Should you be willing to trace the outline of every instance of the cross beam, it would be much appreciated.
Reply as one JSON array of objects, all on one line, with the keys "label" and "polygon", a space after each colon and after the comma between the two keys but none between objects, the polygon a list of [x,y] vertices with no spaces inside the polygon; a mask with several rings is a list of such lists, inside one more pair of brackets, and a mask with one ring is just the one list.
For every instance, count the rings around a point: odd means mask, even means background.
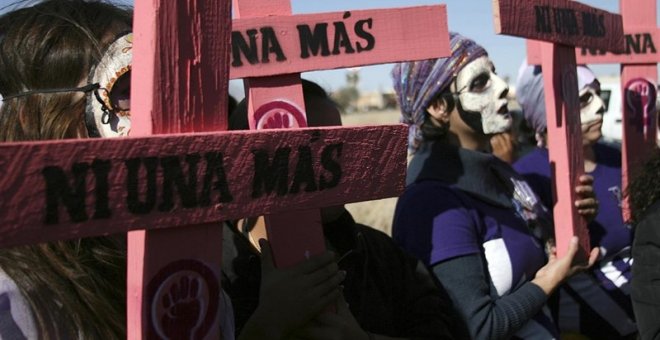
[{"label": "cross beam", "polygon": [[402,190],[407,131],[404,126],[396,126],[252,131],[174,134],[137,138],[97,139],[78,141],[0,143],[0,167],[6,172],[0,185],[3,198],[0,202],[0,247],[5,247],[119,233],[140,229],[153,230],[236,219],[255,213],[279,213],[303,204],[315,208],[396,195]]}]

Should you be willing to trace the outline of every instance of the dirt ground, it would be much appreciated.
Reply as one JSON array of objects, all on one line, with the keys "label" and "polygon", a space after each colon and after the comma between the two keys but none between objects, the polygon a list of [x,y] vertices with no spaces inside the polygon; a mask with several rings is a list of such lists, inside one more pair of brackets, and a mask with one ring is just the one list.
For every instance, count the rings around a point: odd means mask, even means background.
[{"label": "dirt ground", "polygon": [[399,123],[400,112],[397,110],[387,110],[383,111],[358,112],[349,114],[342,114],[342,122],[344,126],[367,125],[392,124]]},{"label": "dirt ground", "polygon": [[[396,203],[396,198],[387,198],[385,199],[347,204],[346,207],[351,213],[357,222],[370,226],[391,235],[392,220]],[[399,111],[395,110],[389,110],[387,111],[380,111],[362,112],[342,115],[343,126],[370,125],[394,124],[399,123]]]}]

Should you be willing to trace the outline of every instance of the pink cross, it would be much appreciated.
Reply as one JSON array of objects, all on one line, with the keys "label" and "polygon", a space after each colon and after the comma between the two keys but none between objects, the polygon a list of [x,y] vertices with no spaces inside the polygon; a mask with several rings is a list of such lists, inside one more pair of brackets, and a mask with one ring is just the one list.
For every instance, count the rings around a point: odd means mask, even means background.
[{"label": "pink cross", "polygon": [[582,153],[582,136],[579,118],[579,104],[576,69],[575,46],[594,48],[616,52],[623,52],[624,44],[623,28],[620,16],[572,1],[566,0],[494,0],[495,25],[497,33],[517,36],[547,42],[538,42],[542,56],[547,122],[548,147],[554,187],[553,192],[555,200],[554,213],[555,233],[558,256],[563,256],[573,235],[579,236],[581,245],[578,255],[581,260],[586,260],[590,251],[589,236],[585,221],[578,213],[574,205],[576,198],[574,190],[580,175],[584,174],[584,165]]}]

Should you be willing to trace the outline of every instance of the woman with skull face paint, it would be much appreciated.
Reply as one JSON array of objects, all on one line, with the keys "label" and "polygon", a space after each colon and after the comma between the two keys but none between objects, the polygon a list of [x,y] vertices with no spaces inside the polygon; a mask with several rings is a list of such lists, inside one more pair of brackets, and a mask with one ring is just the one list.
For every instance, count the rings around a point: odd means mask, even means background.
[{"label": "woman with skull face paint", "polygon": [[[630,295],[632,230],[623,220],[621,209],[622,192],[621,185],[621,154],[618,149],[598,142],[601,136],[602,116],[605,110],[604,102],[600,98],[600,84],[591,70],[583,66],[578,66],[577,71],[581,107],[580,116],[582,125],[585,171],[594,177],[594,191],[601,205],[596,218],[588,224],[591,245],[600,248],[600,255],[594,267],[586,272],[575,275],[558,290],[556,312],[558,325],[562,333],[579,333],[594,339],[636,337],[636,328]],[[517,84],[517,93],[527,125],[536,132],[536,140],[538,147],[514,164],[514,168],[521,173],[547,206],[552,204],[551,172],[546,144],[546,119],[543,78],[540,66],[529,66],[524,62],[520,69]]]},{"label": "woman with skull face paint", "polygon": [[[577,241],[572,242],[567,256],[557,259],[553,247],[545,245],[552,237],[552,226],[548,212],[521,176],[507,164],[488,153],[490,135],[509,130],[512,120],[507,108],[507,84],[495,74],[493,65],[483,48],[465,37],[451,33],[452,56],[447,58],[397,64],[393,70],[394,85],[402,111],[402,120],[410,126],[409,149],[412,155],[407,178],[407,187],[397,204],[392,235],[400,245],[429,265],[436,276],[446,288],[467,323],[473,339],[556,338],[559,334],[545,305],[548,297],[565,278],[581,268],[570,266],[577,249]],[[582,198],[576,203],[584,215],[593,214],[595,202],[589,185],[590,178],[584,177],[579,188]],[[596,250],[590,255],[590,261],[595,261]]]}]

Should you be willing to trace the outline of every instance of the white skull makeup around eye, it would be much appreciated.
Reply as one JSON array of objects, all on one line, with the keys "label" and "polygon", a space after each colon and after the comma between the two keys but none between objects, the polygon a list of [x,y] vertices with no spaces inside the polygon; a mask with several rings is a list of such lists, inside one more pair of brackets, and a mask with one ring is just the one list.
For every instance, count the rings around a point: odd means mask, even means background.
[{"label": "white skull makeup around eye", "polygon": [[599,95],[597,90],[590,86],[586,86],[581,89],[579,93],[580,103],[580,117],[582,126],[589,125],[599,120],[602,120],[605,107],[604,102]]},{"label": "white skull makeup around eye", "polygon": [[130,113],[130,80],[132,65],[132,46],[133,36],[131,32],[120,36],[112,43],[108,47],[98,64],[94,66],[90,72],[88,83],[93,84],[99,84],[100,88],[95,91],[88,93],[86,109],[86,120],[89,136],[94,137],[113,137],[128,136],[131,128]]},{"label": "white skull makeup around eye", "polygon": [[484,134],[494,134],[504,132],[509,130],[512,124],[512,118],[507,106],[508,102],[504,95],[508,90],[508,86],[505,81],[494,73],[494,66],[490,59],[486,56],[482,56],[466,65],[458,74],[456,80],[457,89],[462,108],[466,111],[478,113],[481,115],[481,123]]}]

